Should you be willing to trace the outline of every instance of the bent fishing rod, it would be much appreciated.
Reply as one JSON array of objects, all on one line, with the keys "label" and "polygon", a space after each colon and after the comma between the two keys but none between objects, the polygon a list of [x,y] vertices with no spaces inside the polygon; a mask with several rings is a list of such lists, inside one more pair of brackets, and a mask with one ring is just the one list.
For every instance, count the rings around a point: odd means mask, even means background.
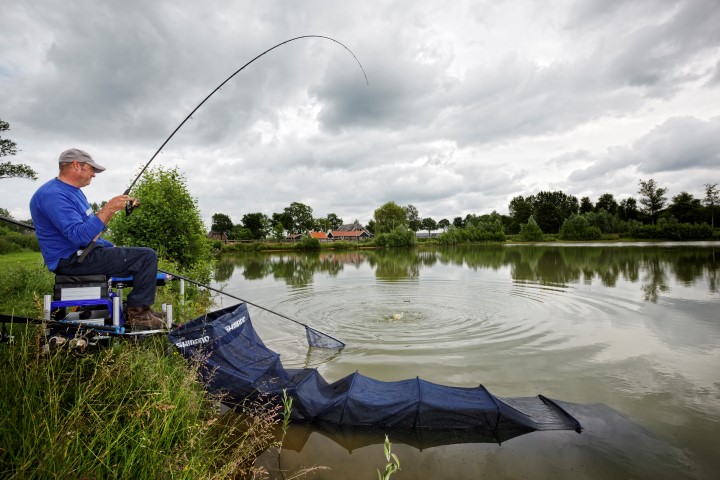
[{"label": "bent fishing rod", "polygon": [[[365,70],[356,55],[345,45],[337,40],[327,36],[319,35],[303,35],[286,40],[277,44],[261,53],[245,64],[234,72],[206,96],[183,120],[164,141],[137,175],[128,188],[124,191],[123,195],[128,195],[133,187],[159,153],[165,146],[200,107],[228,82],[252,63],[273,50],[293,41],[309,38],[317,38],[331,41],[341,46],[351,54],[361,69],[367,85],[370,85]],[[77,262],[82,263],[90,251],[94,249],[96,245],[96,240],[93,240],[82,252],[79,256]],[[126,202],[125,211],[127,216],[139,205],[138,199],[131,199]]]},{"label": "bent fishing rod", "polygon": [[[253,306],[293,322],[304,327],[307,333],[309,346],[318,346],[316,341],[311,340],[311,334],[321,338],[330,340],[325,342],[327,346],[322,348],[341,349],[345,347],[345,343],[328,334],[312,328],[308,325],[283,314],[249,301],[212,287],[175,273],[158,269],[159,272],[164,273],[173,277],[187,281],[198,286],[214,292],[219,293]],[[29,230],[35,231],[35,226],[2,216],[0,216],[0,220],[25,228]],[[3,320],[4,316],[0,315],[0,324]]]}]

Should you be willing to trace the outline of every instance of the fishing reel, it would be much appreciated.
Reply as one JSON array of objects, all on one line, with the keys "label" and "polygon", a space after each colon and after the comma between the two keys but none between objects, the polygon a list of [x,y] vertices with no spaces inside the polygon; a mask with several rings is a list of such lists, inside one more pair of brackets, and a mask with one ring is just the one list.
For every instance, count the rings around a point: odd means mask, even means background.
[{"label": "fishing reel", "polygon": [[132,198],[127,201],[126,200],[125,209],[126,216],[129,216],[135,208],[137,208],[140,204],[139,200],[136,198]]}]

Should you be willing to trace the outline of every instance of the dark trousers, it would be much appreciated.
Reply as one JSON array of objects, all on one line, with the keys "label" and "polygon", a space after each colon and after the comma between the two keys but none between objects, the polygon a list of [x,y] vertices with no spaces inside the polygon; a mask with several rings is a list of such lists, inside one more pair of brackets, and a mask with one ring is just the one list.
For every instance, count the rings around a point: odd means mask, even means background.
[{"label": "dark trousers", "polygon": [[151,306],[155,302],[156,281],[158,261],[156,252],[152,248],[140,247],[97,247],[90,252],[82,263],[78,263],[76,255],[69,259],[61,259],[54,273],[62,275],[86,275],[103,274],[109,277],[133,277],[133,288],[127,298],[127,307]]}]

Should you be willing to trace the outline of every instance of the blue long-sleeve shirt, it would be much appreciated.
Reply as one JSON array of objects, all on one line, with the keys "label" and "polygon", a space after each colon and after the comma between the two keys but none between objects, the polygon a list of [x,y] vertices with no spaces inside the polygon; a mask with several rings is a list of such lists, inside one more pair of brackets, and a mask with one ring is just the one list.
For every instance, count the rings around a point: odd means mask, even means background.
[{"label": "blue long-sleeve shirt", "polygon": [[[104,223],[96,217],[83,192],[78,188],[54,178],[40,187],[33,196],[30,202],[30,210],[43,258],[49,270],[54,271],[57,267],[59,260],[65,258],[71,258],[76,252],[89,244],[105,227]],[[113,244],[103,239],[97,239],[98,246],[113,246]]]}]

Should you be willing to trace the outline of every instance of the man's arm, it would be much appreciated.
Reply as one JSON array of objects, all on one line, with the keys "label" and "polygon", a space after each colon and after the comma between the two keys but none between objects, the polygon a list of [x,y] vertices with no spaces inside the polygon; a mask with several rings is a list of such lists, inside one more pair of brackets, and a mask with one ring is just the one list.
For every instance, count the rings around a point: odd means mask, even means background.
[{"label": "man's arm", "polygon": [[127,195],[119,195],[109,200],[105,205],[96,215],[106,226],[110,220],[115,213],[119,211],[124,209],[126,202],[131,198]]}]

